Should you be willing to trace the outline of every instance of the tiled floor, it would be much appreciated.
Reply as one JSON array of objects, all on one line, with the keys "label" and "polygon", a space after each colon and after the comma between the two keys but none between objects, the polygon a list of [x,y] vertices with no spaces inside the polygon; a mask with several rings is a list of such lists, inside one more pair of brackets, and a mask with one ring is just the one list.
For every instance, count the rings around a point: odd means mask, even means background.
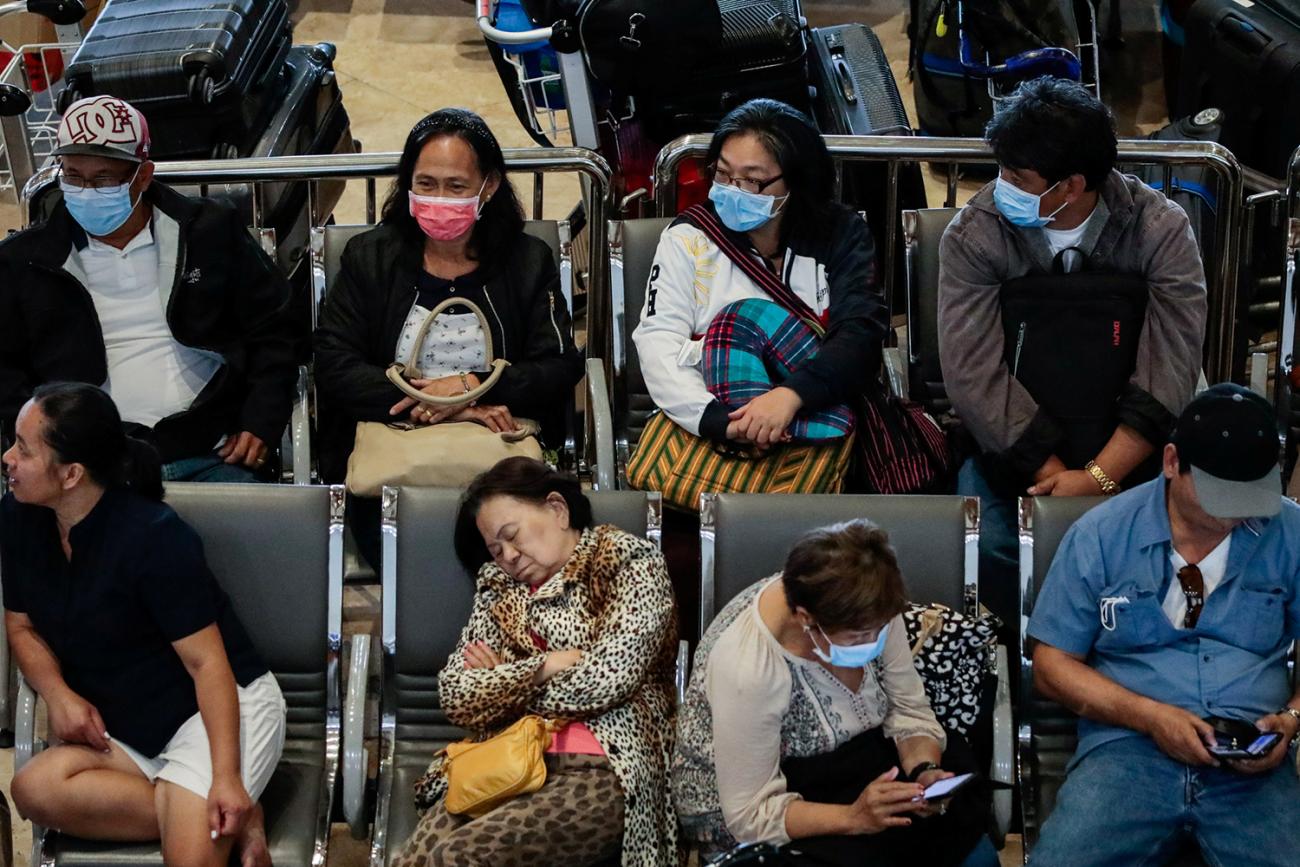
[{"label": "tiled floor", "polygon": [[[447,105],[468,106],[483,115],[505,146],[526,147],[533,144],[515,119],[471,17],[471,6],[462,0],[302,0],[296,4],[296,42],[329,41],[338,46],[337,72],[356,137],[368,152],[399,150],[411,125],[429,111]],[[1159,51],[1154,0],[1124,2],[1127,45],[1123,52],[1108,56],[1103,66],[1105,93],[1119,115],[1121,135],[1143,134],[1165,122],[1159,70]],[[911,83],[907,80],[906,1],[894,0],[822,2],[807,0],[803,7],[813,26],[854,21],[871,24],[882,40],[911,117],[915,120]],[[349,589],[346,610],[349,633],[372,630],[379,614],[376,588]],[[358,867],[365,863],[367,850],[341,827],[335,829],[330,861],[336,867]],[[566,214],[577,198],[576,183],[547,181],[547,215]],[[360,189],[351,189],[335,213],[341,222],[359,220],[364,210]],[[15,817],[15,856],[23,864],[30,852],[30,828]],[[17,208],[0,198],[0,233],[19,224]],[[12,751],[0,751],[0,787],[7,795],[12,771]],[[1019,841],[1013,838],[1001,855],[1004,866],[1021,863]],[[940,203],[943,197],[941,179],[929,178],[931,203]],[[525,178],[519,190],[526,198],[532,189]],[[963,195],[978,185],[963,183]]]}]

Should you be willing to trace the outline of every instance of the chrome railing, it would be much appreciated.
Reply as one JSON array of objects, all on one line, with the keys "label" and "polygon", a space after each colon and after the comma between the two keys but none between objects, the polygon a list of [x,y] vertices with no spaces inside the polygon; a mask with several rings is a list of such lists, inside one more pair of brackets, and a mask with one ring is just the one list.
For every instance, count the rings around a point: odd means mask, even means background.
[{"label": "chrome railing", "polygon": [[[308,206],[312,226],[321,226],[330,215],[318,213],[319,185],[325,182],[364,180],[366,184],[366,222],[375,222],[377,206],[377,179],[396,176],[399,152],[296,156],[249,159],[158,162],[155,177],[171,185],[198,185],[202,194],[218,193],[223,185],[253,185],[252,224],[255,229],[263,229],[264,205],[263,185],[290,182],[308,183]],[[533,215],[540,220],[542,207],[542,176],[549,173],[575,173],[590,182],[591,195],[585,197],[587,224],[592,227],[589,240],[590,260],[587,283],[589,332],[588,347],[592,354],[607,358],[607,331],[608,259],[604,227],[610,211],[611,168],[604,158],[594,151],[581,148],[505,148],[504,153],[508,173],[532,174],[534,180]],[[30,202],[48,185],[56,181],[57,169],[51,165],[35,173],[22,190],[25,220],[30,220]]]},{"label": "chrome railing", "polygon": [[[1237,284],[1244,189],[1243,169],[1233,154],[1218,143],[1124,139],[1119,142],[1120,165],[1157,165],[1163,168],[1165,186],[1168,190],[1175,166],[1203,166],[1210,169],[1216,177],[1218,210],[1212,274],[1207,274],[1209,313],[1205,351],[1206,371],[1214,381],[1230,380],[1233,369],[1232,355],[1237,333]],[[955,199],[957,166],[996,163],[990,147],[981,139],[892,136],[825,136],[825,141],[836,162],[885,162],[888,174],[886,212],[896,216],[884,228],[882,277],[885,296],[893,302],[895,288],[899,225],[898,187],[902,166],[907,163],[931,162],[948,166],[948,200]],[[711,137],[707,135],[687,135],[674,140],[661,151],[655,163],[654,178],[657,214],[671,217],[675,208],[677,170],[683,159],[704,157]]]},{"label": "chrome railing", "polygon": [[[400,152],[292,156],[245,159],[159,162],[154,177],[170,185],[197,187],[201,195],[223,193],[225,188],[251,186],[251,224],[256,235],[265,230],[266,202],[274,200],[275,193],[264,188],[291,183],[307,184],[307,211],[311,228],[321,227],[331,215],[323,212],[321,185],[353,181],[365,181],[365,222],[375,223],[378,213],[377,180],[396,176]],[[533,148],[503,148],[507,173],[532,175],[534,190],[532,209],[534,219],[542,219],[544,174],[576,173],[583,183],[588,232],[587,295],[587,351],[590,358],[608,358],[611,341],[609,322],[609,257],[605,227],[610,214],[612,171],[602,155],[584,148]],[[57,166],[48,166],[36,172],[21,190],[24,225],[37,218],[32,209],[42,191],[57,181]]]}]

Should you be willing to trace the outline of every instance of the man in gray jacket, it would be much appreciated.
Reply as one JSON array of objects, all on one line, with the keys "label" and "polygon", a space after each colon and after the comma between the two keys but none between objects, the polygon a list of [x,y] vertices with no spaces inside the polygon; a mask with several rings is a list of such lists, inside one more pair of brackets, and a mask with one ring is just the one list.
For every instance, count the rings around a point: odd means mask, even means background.
[{"label": "man in gray jacket", "polygon": [[[1206,288],[1200,253],[1185,213],[1161,193],[1115,169],[1117,146],[1113,115],[1089,90],[1074,82],[1043,78],[1025,83],[985,131],[999,165],[999,177],[976,195],[947,228],[940,246],[939,309],[940,354],[947,394],[980,450],[959,473],[959,491],[982,498],[981,574],[992,579],[980,587],[991,608],[1009,623],[1017,622],[1016,496],[1025,494],[1058,496],[1099,495],[1147,480],[1146,463],[1166,439],[1178,414],[1192,397],[1201,364],[1206,312]],[[1025,275],[1050,273],[1055,269],[1069,272],[1083,269],[1141,275],[1149,287],[1135,370],[1114,406],[1119,424],[1104,447],[1084,466],[1067,466],[1056,453],[1065,433],[1012,375],[1005,361],[1000,292],[1005,282]]]}]

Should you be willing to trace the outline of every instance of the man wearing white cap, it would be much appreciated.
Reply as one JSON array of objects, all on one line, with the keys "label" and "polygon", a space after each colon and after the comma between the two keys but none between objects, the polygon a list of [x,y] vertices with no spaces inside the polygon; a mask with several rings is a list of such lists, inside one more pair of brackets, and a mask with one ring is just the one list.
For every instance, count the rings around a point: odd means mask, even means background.
[{"label": "man wearing white cap", "polygon": [[1163,476],[1116,497],[1084,515],[1064,537],[1029,621],[1036,688],[1080,715],[1078,748],[1029,864],[1053,867],[1166,863],[1179,848],[1197,845],[1210,865],[1294,865],[1300,849],[1300,822],[1295,821],[1300,792],[1292,747],[1300,730],[1300,699],[1288,677],[1287,657],[1293,640],[1300,638],[1300,507],[1282,499],[1275,414],[1266,400],[1235,384],[1218,384],[1186,406],[1163,453]]},{"label": "man wearing white cap", "polygon": [[49,218],[0,242],[0,428],[10,432],[19,409],[39,384],[61,379],[101,384],[112,395],[132,433],[151,439],[162,455],[166,480],[252,481],[288,421],[295,378],[287,281],[252,239],[235,209],[212,200],[188,198],[154,181],[147,121],[134,107],[116,97],[100,96],[77,100],[62,117],[54,153],[59,162],[62,199]]}]

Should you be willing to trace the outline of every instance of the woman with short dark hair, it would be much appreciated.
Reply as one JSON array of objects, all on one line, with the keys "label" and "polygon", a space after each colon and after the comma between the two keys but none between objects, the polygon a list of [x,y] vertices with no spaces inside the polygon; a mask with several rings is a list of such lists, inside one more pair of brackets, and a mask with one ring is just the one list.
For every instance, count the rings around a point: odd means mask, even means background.
[{"label": "woman with short dark hair", "polygon": [[17,416],[15,444],[3,455],[11,490],[0,503],[0,556],[3,560],[5,624],[17,666],[47,704],[49,728],[59,742],[35,756],[14,776],[12,794],[20,812],[37,824],[87,839],[126,842],[160,840],[166,864],[225,865],[235,849],[245,867],[270,865],[261,808],[255,803],[278,764],[285,737],[285,705],[278,684],[258,655],[205,562],[200,538],[162,500],[160,457],[149,444],[125,436],[114,401],[100,388],[78,382],[39,386]]},{"label": "woman with short dark hair", "polygon": [[[325,301],[315,339],[315,380],[321,404],[321,475],[327,481],[343,481],[357,422],[405,422],[421,427],[453,421],[476,421],[495,431],[514,431],[518,417],[541,422],[543,442],[555,448],[562,437],[563,407],[583,372],[582,355],[573,343],[571,322],[550,247],[525,233],[522,207],[508,178],[502,149],[483,119],[469,110],[448,108],[428,114],[409,133],[380,225],[351,239],[343,251],[338,273]],[[441,407],[422,404],[403,394],[385,375],[388,366],[415,356],[422,377],[411,384],[426,394],[443,397],[463,395],[489,378],[484,339],[489,337],[496,356],[510,362],[492,388],[472,406]],[[375,519],[352,523],[367,559],[377,563],[378,538],[363,531],[378,526],[378,501],[369,497],[361,507]],[[468,306],[450,306],[421,340],[421,327],[430,311],[448,299],[466,299],[484,312],[489,333]]]},{"label": "woman with short dark hair", "polygon": [[467,570],[478,573],[472,616],[438,681],[441,707],[450,720],[479,736],[499,732],[529,713],[564,722],[546,752],[547,781],[538,792],[513,799],[474,819],[447,810],[441,760],[437,760],[417,787],[417,804],[425,811],[414,834],[394,860],[394,867],[451,867],[475,865],[593,864],[620,853],[624,866],[660,867],[677,862],[676,825],[666,775],[673,741],[675,628],[671,588],[661,554],[653,544],[610,525],[593,526],[591,507],[575,478],[523,457],[504,460],[469,485],[456,520],[456,551]]},{"label": "woman with short dark hair", "polygon": [[[715,131],[707,156],[713,184],[703,214],[689,209],[662,234],[634,337],[646,386],[657,407],[678,426],[703,439],[763,449],[783,441],[816,442],[842,438],[854,429],[851,402],[875,379],[889,315],[877,285],[874,245],[864,220],[834,199],[834,165],[819,132],[808,117],[778,101],[758,98],[730,111]],[[802,320],[746,273],[746,265],[766,270],[787,289],[826,332],[819,340]],[[720,244],[704,227],[705,220],[719,224]]]},{"label": "woman with short dark hair", "polygon": [[781,573],[758,582],[729,602],[706,631],[696,651],[673,762],[673,787],[683,834],[707,858],[740,843],[790,844],[821,865],[921,865],[997,865],[996,853],[982,833],[989,806],[983,793],[969,788],[947,801],[923,801],[924,788],[970,768],[969,748],[936,721],[913,663],[902,615],[908,604],[897,560],[884,531],[861,519],[810,532],[794,546]]}]

